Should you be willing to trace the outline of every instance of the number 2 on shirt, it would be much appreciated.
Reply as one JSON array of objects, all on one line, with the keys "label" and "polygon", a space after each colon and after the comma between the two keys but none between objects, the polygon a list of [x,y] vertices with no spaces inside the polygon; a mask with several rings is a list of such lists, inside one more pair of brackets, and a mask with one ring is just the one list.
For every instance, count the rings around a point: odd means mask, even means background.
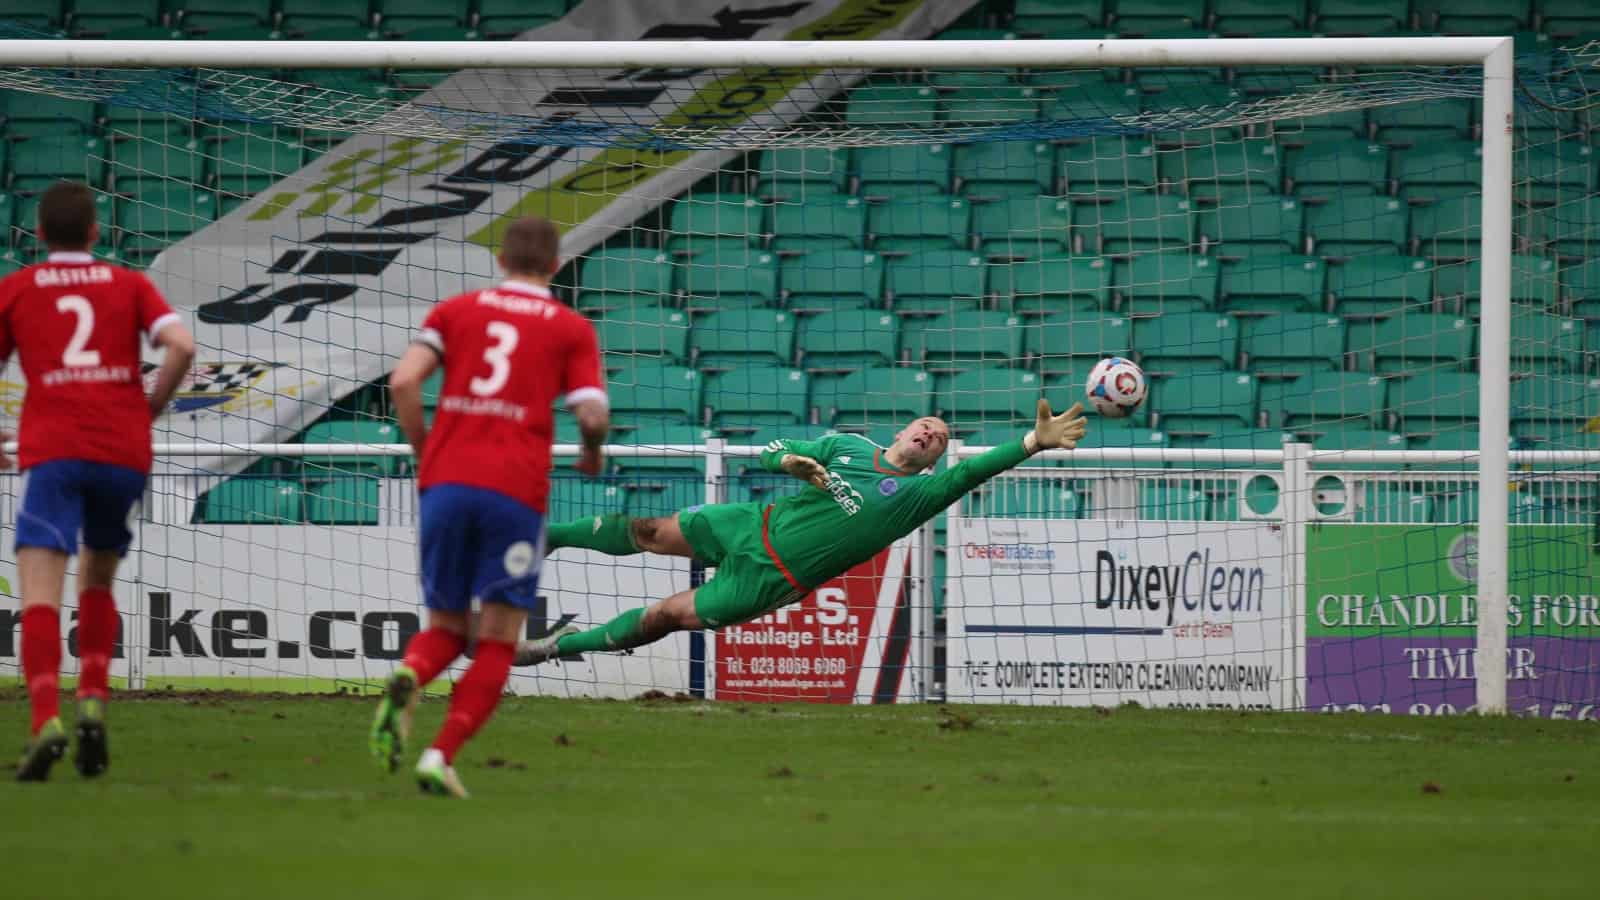
[{"label": "number 2 on shirt", "polygon": [[70,313],[76,317],[76,324],[72,335],[62,356],[62,365],[68,367],[93,367],[101,365],[102,357],[98,351],[85,349],[93,332],[94,324],[94,310],[88,299],[80,295],[67,295],[57,298],[56,307],[59,312]]},{"label": "number 2 on shirt", "polygon": [[487,377],[474,377],[469,384],[470,391],[476,396],[492,396],[503,388],[510,375],[511,366],[509,356],[515,349],[519,340],[519,333],[516,327],[504,321],[490,321],[486,329],[488,334],[496,343],[484,350],[483,359],[492,367]]}]

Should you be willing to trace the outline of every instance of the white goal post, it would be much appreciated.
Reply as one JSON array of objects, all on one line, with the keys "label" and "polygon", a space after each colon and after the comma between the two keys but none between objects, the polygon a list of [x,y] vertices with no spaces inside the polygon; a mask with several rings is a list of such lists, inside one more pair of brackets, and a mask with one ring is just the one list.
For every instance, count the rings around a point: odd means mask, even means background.
[{"label": "white goal post", "polygon": [[[1036,66],[1055,68],[1270,66],[1439,66],[1482,67],[1481,391],[1478,416],[1481,449],[1467,454],[1366,451],[1311,451],[1311,456],[1331,462],[1421,462],[1476,459],[1481,492],[1477,552],[1477,643],[1479,658],[1498,659],[1506,654],[1508,611],[1508,494],[1491,487],[1508,483],[1511,356],[1513,42],[1509,37],[1408,37],[1400,38],[1220,39],[1215,40],[742,42],[646,41],[610,42],[278,42],[0,40],[0,67],[112,69],[212,67],[222,69],[339,68],[440,69],[580,69],[593,67],[891,69]],[[293,455],[308,452],[304,444],[159,443],[156,453],[176,456]],[[1479,713],[1506,712],[1506,671],[1491,664],[1479,669],[1476,686]],[[1284,463],[1283,452],[1255,451],[1239,458],[1196,451],[1195,461]],[[316,453],[406,455],[405,445],[323,446]],[[1103,465],[1136,462],[1148,451],[1096,450],[1092,460]],[[1522,453],[1518,458],[1533,464],[1563,462],[1565,453]]]}]

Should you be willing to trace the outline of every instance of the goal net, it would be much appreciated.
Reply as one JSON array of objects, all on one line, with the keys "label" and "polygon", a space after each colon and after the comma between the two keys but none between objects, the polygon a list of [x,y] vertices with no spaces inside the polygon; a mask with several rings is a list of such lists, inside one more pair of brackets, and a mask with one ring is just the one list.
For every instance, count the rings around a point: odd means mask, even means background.
[{"label": "goal net", "polygon": [[[1103,355],[1135,358],[1151,378],[1150,400],[1127,420],[1093,419],[1083,450],[1031,460],[798,605],[741,627],[517,672],[514,691],[572,696],[684,693],[739,700],[958,701],[1415,712],[1461,712],[1476,702],[1480,509],[1510,510],[1497,558],[1510,588],[1506,691],[1513,710],[1592,718],[1600,687],[1594,544],[1600,488],[1585,452],[1595,446],[1591,312],[1600,298],[1588,52],[1532,48],[1517,60],[1509,379],[1492,377],[1482,334],[1507,334],[1480,286],[1504,224],[1484,215],[1483,133],[1507,127],[1485,114],[1481,64],[1399,65],[1311,51],[1303,64],[1218,64],[1181,40],[1195,65],[1050,66],[1015,43],[960,51],[961,67],[884,60],[720,66],[697,62],[519,68],[494,44],[420,70],[398,52],[365,68],[217,68],[209,56],[169,66],[0,66],[8,141],[9,265],[36,260],[32,198],[56,178],[86,179],[100,193],[103,255],[149,271],[198,333],[200,362],[156,432],[160,459],[118,592],[124,632],[116,673],[143,687],[357,688],[383,678],[423,618],[416,578],[414,478],[382,380],[433,301],[494,281],[497,234],[517,215],[550,216],[565,232],[557,292],[596,322],[611,383],[615,446],[604,478],[581,480],[558,459],[549,519],[664,514],[707,502],[773,503],[806,487],[760,469],[755,453],[769,441],[844,430],[886,445],[910,418],[939,413],[953,428],[950,465],[1023,433],[1042,394],[1059,410],[1080,399],[1087,370]],[[698,563],[649,555],[614,558],[567,548],[547,560],[530,636],[570,622],[588,626],[715,576]],[[1479,458],[1481,394],[1498,390],[1519,461],[1508,484],[1479,485]],[[0,672],[16,671],[15,602],[0,610]],[[5,400],[14,414],[25,386],[13,368]],[[556,439],[570,451],[577,428],[561,414]]]}]

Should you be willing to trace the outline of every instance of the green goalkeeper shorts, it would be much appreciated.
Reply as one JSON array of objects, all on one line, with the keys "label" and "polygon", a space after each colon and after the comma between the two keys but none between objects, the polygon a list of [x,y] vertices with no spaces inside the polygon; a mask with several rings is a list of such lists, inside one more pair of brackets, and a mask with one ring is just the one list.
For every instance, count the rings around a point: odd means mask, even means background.
[{"label": "green goalkeeper shorts", "polygon": [[694,602],[696,615],[707,627],[718,628],[748,621],[800,600],[807,592],[793,585],[768,554],[763,536],[763,517],[765,505],[757,503],[698,505],[681,511],[678,516],[680,529],[699,561],[716,568],[715,574],[696,590]]}]

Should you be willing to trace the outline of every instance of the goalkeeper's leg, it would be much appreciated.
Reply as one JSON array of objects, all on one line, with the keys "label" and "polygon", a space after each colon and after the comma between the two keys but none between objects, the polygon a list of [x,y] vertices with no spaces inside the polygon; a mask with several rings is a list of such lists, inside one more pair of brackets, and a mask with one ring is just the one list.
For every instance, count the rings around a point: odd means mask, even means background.
[{"label": "goalkeeper's leg", "polygon": [[519,645],[515,665],[531,665],[561,656],[569,656],[587,652],[615,652],[628,650],[654,642],[676,631],[699,629],[705,627],[695,612],[695,589],[670,596],[649,606],[626,611],[603,625],[583,632],[570,626],[542,639],[523,642]]},{"label": "goalkeeper's leg", "polygon": [[584,548],[615,556],[622,556],[645,552],[693,558],[695,554],[683,533],[678,514],[667,517],[632,517],[619,513],[611,513],[548,526],[546,537],[546,548],[550,552],[562,547]]}]

